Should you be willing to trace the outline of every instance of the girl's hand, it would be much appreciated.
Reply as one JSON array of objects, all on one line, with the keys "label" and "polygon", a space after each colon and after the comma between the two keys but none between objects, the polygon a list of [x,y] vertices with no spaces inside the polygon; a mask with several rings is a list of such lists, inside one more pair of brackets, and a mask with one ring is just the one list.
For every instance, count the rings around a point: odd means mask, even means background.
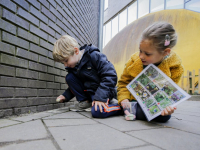
[{"label": "girl's hand", "polygon": [[57,97],[56,101],[62,103],[65,99],[66,98],[62,95],[61,95]]},{"label": "girl's hand", "polygon": [[170,114],[174,113],[174,110],[178,109],[176,108],[178,107],[173,107],[169,106],[165,108],[161,113],[162,116],[172,115]]},{"label": "girl's hand", "polygon": [[125,100],[121,101],[121,105],[123,108],[127,108],[130,107],[129,100],[127,99],[123,99]]}]

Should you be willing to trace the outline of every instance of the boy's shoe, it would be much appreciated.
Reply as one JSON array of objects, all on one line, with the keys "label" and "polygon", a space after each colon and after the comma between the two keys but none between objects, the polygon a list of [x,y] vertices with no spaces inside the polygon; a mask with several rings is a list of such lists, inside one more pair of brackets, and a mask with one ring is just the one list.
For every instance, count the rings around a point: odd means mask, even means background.
[{"label": "boy's shoe", "polygon": [[80,102],[74,105],[70,105],[69,107],[71,111],[91,111],[92,103],[91,102],[83,101],[84,102]]}]

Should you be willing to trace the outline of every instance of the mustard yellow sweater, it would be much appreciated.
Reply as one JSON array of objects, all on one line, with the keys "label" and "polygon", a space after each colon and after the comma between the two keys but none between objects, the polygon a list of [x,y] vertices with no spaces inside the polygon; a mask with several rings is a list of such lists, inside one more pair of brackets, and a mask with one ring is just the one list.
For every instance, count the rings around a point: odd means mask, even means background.
[{"label": "mustard yellow sweater", "polygon": [[[117,87],[118,104],[120,105],[121,101],[125,99],[134,100],[136,100],[135,99],[126,87],[143,69],[143,65],[141,60],[139,57],[139,52],[135,52],[137,53],[134,53],[125,65],[125,67],[121,76],[118,82]],[[174,52],[171,52],[168,58],[164,59],[157,67],[161,70],[176,83],[178,83],[180,79],[183,74],[184,70],[183,66],[182,66],[180,57]]]}]

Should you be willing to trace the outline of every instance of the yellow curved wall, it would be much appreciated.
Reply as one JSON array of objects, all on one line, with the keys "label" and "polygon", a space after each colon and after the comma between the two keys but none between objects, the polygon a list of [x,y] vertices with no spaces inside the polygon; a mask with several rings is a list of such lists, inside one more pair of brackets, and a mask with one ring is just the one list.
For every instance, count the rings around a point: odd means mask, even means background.
[{"label": "yellow curved wall", "polygon": [[164,10],[157,12],[149,14],[133,22],[126,27],[122,30],[107,44],[103,50],[103,53],[107,55],[108,58],[114,65],[119,78],[126,62],[130,57],[133,53],[139,50],[139,42],[141,35],[142,31],[148,26],[154,22],[159,21],[167,21],[173,25],[178,35],[178,40],[177,45],[172,49],[181,57],[185,70],[184,76],[188,70],[192,71],[194,68],[197,74],[198,69],[200,69],[200,13],[194,12],[189,10],[181,9],[175,10]]}]

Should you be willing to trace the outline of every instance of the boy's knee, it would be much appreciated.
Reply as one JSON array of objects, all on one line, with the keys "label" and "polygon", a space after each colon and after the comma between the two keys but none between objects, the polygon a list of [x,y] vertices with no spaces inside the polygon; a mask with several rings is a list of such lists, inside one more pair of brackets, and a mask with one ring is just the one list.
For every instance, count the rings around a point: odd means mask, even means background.
[{"label": "boy's knee", "polygon": [[95,107],[94,105],[91,109],[91,111],[92,117],[97,118],[105,118],[103,114],[103,113],[100,112],[99,106],[97,106],[97,111],[95,111]]},{"label": "boy's knee", "polygon": [[66,75],[65,79],[68,85],[69,84],[70,84],[74,77],[75,76],[71,73],[70,73]]}]

